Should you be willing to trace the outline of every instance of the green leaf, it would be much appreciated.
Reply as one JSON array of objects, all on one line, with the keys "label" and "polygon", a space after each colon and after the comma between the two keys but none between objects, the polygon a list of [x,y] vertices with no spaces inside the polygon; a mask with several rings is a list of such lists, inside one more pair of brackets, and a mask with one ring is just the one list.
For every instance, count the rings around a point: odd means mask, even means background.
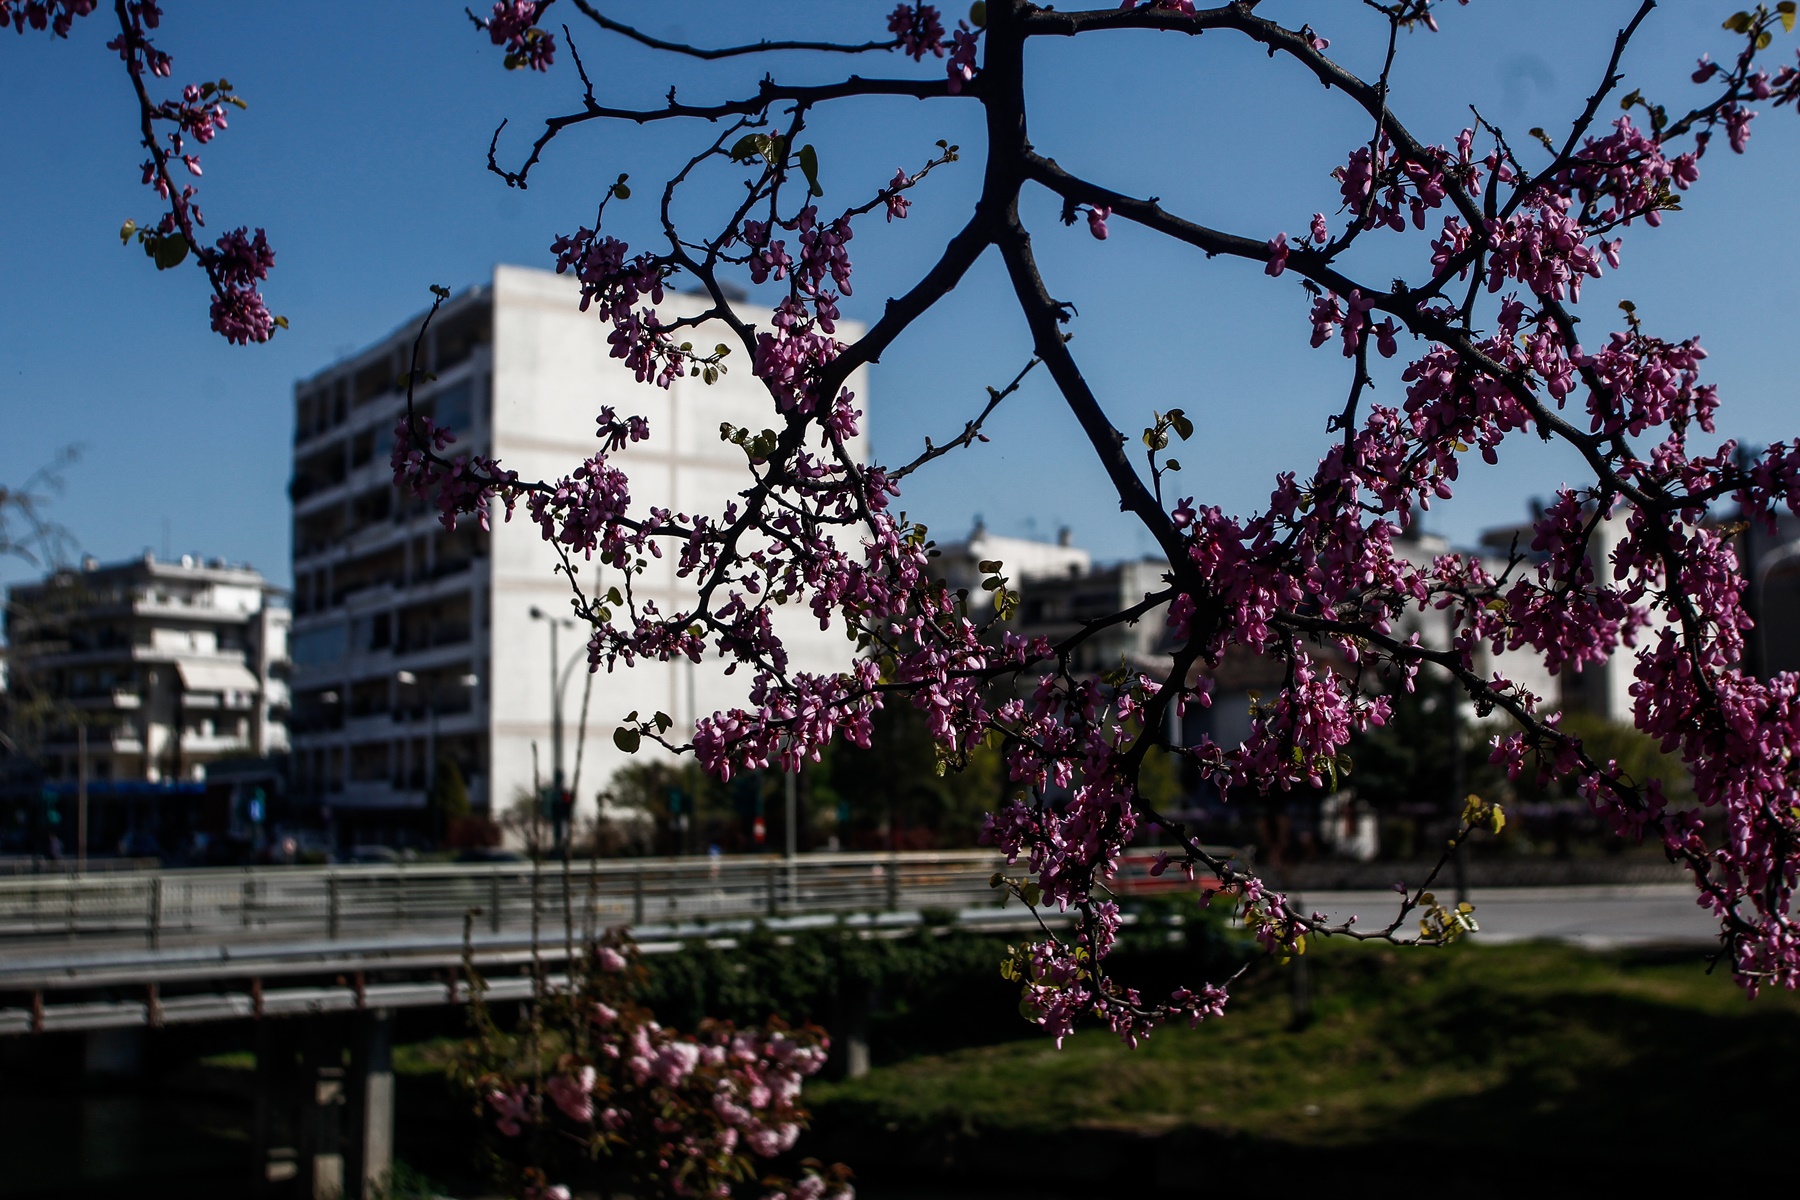
[{"label": "green leaf", "polygon": [[641,736],[638,731],[621,727],[616,729],[613,738],[616,747],[625,753],[632,754],[637,752],[641,743]]},{"label": "green leaf", "polygon": [[1797,6],[1794,0],[1783,0],[1775,7],[1785,31],[1791,33],[1795,30],[1796,22]]},{"label": "green leaf", "polygon": [[1189,439],[1193,432],[1193,424],[1179,408],[1171,411],[1168,416],[1179,437],[1183,440]]},{"label": "green leaf", "polygon": [[620,200],[628,200],[631,194],[631,190],[626,184],[621,182],[614,185],[611,190],[614,196]]},{"label": "green leaf", "polygon": [[816,150],[811,144],[806,144],[799,149],[797,156],[800,167],[809,185],[809,195],[822,196],[823,192],[818,182],[818,162]]},{"label": "green leaf", "polygon": [[1165,469],[1171,471],[1181,471],[1181,465],[1179,460],[1170,458],[1165,464]]},{"label": "green leaf", "polygon": [[122,245],[127,244],[137,228],[134,220],[127,219],[123,224],[119,233]]},{"label": "green leaf", "polygon": [[766,160],[770,158],[773,145],[772,139],[766,134],[753,133],[745,135],[736,142],[728,154],[733,161],[743,162],[760,155]]},{"label": "green leaf", "polygon": [[446,300],[450,297],[450,289],[441,285],[430,285],[430,290],[435,297]]},{"label": "green leaf", "polygon": [[659,711],[655,715],[654,722],[660,732],[666,732],[673,726],[673,720],[665,713]]},{"label": "green leaf", "polygon": [[976,0],[972,3],[969,13],[969,23],[976,28],[985,28],[987,20],[987,6],[984,0]]},{"label": "green leaf", "polygon": [[996,572],[1002,569],[1004,563],[1000,560],[981,560],[978,564],[978,568],[982,573],[989,573]]},{"label": "green leaf", "polygon": [[1732,32],[1742,33],[1747,31],[1751,23],[1751,17],[1749,13],[1740,11],[1733,14],[1724,21],[1722,28]]},{"label": "green leaf", "polygon": [[1036,907],[1042,900],[1042,890],[1036,882],[1028,881],[1021,886],[1021,898],[1029,906]]},{"label": "green leaf", "polygon": [[189,249],[186,239],[178,235],[160,237],[154,244],[153,258],[159,270],[168,270],[180,265],[188,255]]}]

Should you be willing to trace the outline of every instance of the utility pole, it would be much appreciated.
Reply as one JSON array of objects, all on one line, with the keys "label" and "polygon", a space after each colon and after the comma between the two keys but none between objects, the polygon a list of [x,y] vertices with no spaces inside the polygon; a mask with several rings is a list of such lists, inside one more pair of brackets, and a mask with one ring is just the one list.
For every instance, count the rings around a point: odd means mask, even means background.
[{"label": "utility pole", "polygon": [[78,754],[77,775],[77,799],[76,870],[78,876],[85,874],[87,858],[88,790],[87,726],[85,721],[77,721]]},{"label": "utility pole", "polygon": [[573,621],[556,617],[534,605],[528,612],[532,619],[546,621],[550,628],[550,664],[549,677],[552,744],[552,763],[551,798],[553,821],[553,833],[559,846],[566,835],[567,817],[563,807],[566,784],[564,768],[563,695],[578,652],[566,666],[561,664],[558,642],[558,625],[575,626]]}]

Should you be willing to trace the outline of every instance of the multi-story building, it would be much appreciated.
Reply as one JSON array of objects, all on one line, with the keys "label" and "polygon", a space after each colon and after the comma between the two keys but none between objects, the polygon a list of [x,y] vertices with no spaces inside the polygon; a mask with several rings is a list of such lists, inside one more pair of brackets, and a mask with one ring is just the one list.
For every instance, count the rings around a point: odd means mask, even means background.
[{"label": "multi-story building", "polygon": [[[499,814],[534,785],[553,783],[561,742],[563,776],[590,798],[626,760],[610,735],[628,713],[666,712],[683,738],[699,716],[742,702],[746,681],[711,665],[645,663],[593,678],[585,737],[580,727],[585,634],[569,620],[570,585],[553,550],[522,510],[509,522],[496,510],[488,532],[468,520],[448,531],[426,502],[397,492],[388,459],[419,322],[416,318],[379,342],[296,385],[294,508],[295,781],[302,794],[315,794],[356,837],[420,830],[435,764],[453,761],[467,783],[473,809]],[[610,352],[607,325],[579,308],[575,283],[548,272],[500,266],[491,283],[460,294],[439,310],[422,347],[423,365],[435,377],[414,390],[417,408],[457,434],[452,452],[491,454],[523,478],[555,480],[596,452],[595,419],[603,405],[648,418],[652,437],[611,457],[630,478],[633,506],[716,514],[749,483],[744,452],[719,436],[722,421],[758,430],[776,424],[772,401],[738,356],[715,385],[685,377],[666,390],[638,384]],[[782,628],[796,670],[844,670],[853,648],[839,631],[823,631],[797,607]],[[669,613],[695,597],[668,554],[635,579],[634,591]],[[580,562],[580,581],[590,593],[617,581],[596,564]],[[867,407],[866,379],[850,382]]]},{"label": "multi-story building", "polygon": [[[154,803],[158,794],[192,791],[206,780],[208,766],[224,759],[274,756],[287,751],[289,611],[259,571],[216,559],[164,562],[147,553],[143,558],[104,566],[88,558],[79,569],[59,570],[40,582],[11,588],[5,608],[12,715],[22,726],[8,737],[32,754],[49,784],[73,784],[84,771],[80,750],[85,731],[85,776],[95,796]],[[144,813],[131,824],[158,827],[164,814]]]},{"label": "multi-story building", "polygon": [[995,535],[978,518],[966,539],[939,545],[931,567],[932,573],[952,589],[966,591],[971,612],[984,613],[992,606],[992,593],[981,588],[982,581],[997,572],[981,570],[982,562],[1000,562],[998,574],[1009,579],[1009,586],[1017,590],[1027,581],[1085,575],[1092,567],[1092,557],[1086,549],[1074,545],[1070,529],[1061,529],[1055,542]]}]

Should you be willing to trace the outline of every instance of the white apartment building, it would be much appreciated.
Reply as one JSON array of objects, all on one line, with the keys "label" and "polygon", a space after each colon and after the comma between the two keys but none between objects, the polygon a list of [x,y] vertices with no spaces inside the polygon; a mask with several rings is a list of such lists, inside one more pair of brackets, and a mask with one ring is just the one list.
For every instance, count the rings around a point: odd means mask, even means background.
[{"label": "white apartment building", "polygon": [[[697,718],[743,702],[749,680],[712,665],[646,663],[593,677],[586,736],[577,728],[584,685],[585,632],[569,621],[571,589],[552,548],[521,509],[510,523],[496,505],[488,533],[466,519],[454,533],[439,524],[435,508],[396,491],[389,467],[392,430],[405,405],[396,381],[407,370],[419,323],[417,316],[385,339],[296,385],[294,508],[295,783],[300,794],[318,796],[341,825],[374,832],[416,828],[426,805],[431,760],[453,759],[466,779],[474,810],[500,814],[537,779],[547,786],[555,776],[552,645],[563,716],[564,778],[571,786],[580,754],[580,811],[626,760],[611,735],[629,712],[667,712],[684,738]],[[580,309],[574,281],[548,272],[500,265],[489,284],[461,293],[443,307],[429,329],[422,361],[437,378],[416,388],[415,404],[458,437],[450,452],[491,454],[526,479],[562,478],[597,450],[595,416],[603,406],[648,418],[652,437],[611,457],[630,478],[634,511],[653,505],[715,515],[750,482],[742,449],[719,438],[722,421],[759,430],[777,424],[773,404],[739,351],[718,384],[685,377],[666,390],[640,384],[609,352],[607,324]],[[795,670],[840,671],[852,661],[853,644],[799,606],[779,624]],[[667,613],[693,601],[671,554],[654,561],[634,587]],[[616,582],[594,564],[582,563],[581,582],[591,594]],[[867,409],[867,380],[860,373],[849,384]],[[727,340],[722,332],[701,329],[695,344]],[[668,310],[680,311],[684,297],[671,293]]]},{"label": "white apartment building", "polygon": [[13,587],[5,606],[11,688],[22,701],[40,700],[46,724],[38,754],[47,779],[72,782],[80,771],[78,727],[87,727],[86,773],[94,790],[104,793],[115,785],[204,783],[208,766],[223,758],[265,757],[287,751],[289,609],[276,603],[280,595],[255,569],[186,556],[169,563],[146,553],[142,559],[102,566],[90,558],[77,570],[57,571],[39,583]]},{"label": "white apartment building", "polygon": [[996,561],[1002,564],[999,574],[1007,578],[1015,591],[1030,581],[1086,575],[1093,566],[1090,551],[1074,545],[1070,529],[1062,528],[1054,542],[992,534],[979,518],[965,539],[939,545],[931,564],[932,574],[953,589],[966,591],[971,614],[985,614],[992,606],[993,594],[980,586],[993,573],[980,570],[983,561]]}]

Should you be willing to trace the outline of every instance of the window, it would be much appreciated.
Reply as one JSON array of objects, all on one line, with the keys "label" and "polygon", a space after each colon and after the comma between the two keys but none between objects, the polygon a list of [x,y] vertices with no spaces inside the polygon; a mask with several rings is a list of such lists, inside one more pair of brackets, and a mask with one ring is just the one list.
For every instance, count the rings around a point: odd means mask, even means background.
[{"label": "window", "polygon": [[292,655],[294,663],[299,666],[310,666],[334,662],[344,657],[348,650],[347,628],[342,622],[336,622],[319,628],[293,634]]}]

